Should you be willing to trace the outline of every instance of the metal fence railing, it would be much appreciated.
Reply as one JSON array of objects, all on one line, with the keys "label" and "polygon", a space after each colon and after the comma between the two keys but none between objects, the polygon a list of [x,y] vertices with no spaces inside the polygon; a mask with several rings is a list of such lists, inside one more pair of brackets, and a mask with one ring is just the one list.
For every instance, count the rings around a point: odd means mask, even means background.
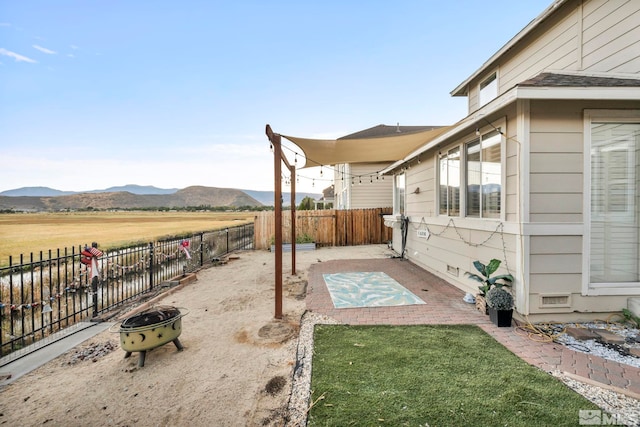
[{"label": "metal fence railing", "polygon": [[96,317],[151,291],[160,284],[180,275],[192,272],[230,252],[243,249],[254,249],[254,223],[197,233],[184,237],[161,240],[144,245],[113,249],[106,252],[94,251],[94,258],[84,256],[82,247],[45,252],[41,251],[37,257],[32,253],[27,257],[21,254],[17,262],[10,256],[8,267],[0,267],[0,357],[30,345],[80,321]]}]

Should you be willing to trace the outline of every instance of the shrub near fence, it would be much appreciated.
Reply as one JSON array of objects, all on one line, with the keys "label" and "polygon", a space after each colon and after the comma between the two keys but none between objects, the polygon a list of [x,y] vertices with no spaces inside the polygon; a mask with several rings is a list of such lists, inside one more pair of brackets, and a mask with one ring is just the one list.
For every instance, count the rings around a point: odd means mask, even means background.
[{"label": "shrub near fence", "polygon": [[95,317],[151,291],[160,284],[172,278],[195,270],[234,250],[254,248],[254,224],[238,226],[152,242],[148,244],[110,250],[97,258],[99,274],[95,280],[91,280],[89,267],[81,263],[82,247],[38,253],[37,259],[32,252],[28,258],[22,255],[17,263],[10,257],[9,266],[0,268],[0,356],[11,353],[85,319]]},{"label": "shrub near fence", "polygon": [[[392,239],[392,229],[384,225],[383,215],[391,214],[392,208],[375,208],[371,209],[343,210],[296,210],[296,232],[297,236],[307,235],[312,237],[317,246],[343,246],[386,243]],[[256,249],[268,249],[275,234],[275,212],[271,211],[257,213],[255,220],[255,235]],[[282,221],[283,243],[292,243],[291,228],[292,222],[291,211],[282,211]]]}]

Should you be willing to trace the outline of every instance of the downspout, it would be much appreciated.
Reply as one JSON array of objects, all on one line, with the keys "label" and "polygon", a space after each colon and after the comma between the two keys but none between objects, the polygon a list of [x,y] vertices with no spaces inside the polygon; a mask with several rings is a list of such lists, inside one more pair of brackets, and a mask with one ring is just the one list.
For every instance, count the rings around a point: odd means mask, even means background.
[{"label": "downspout", "polygon": [[409,222],[409,217],[402,215],[401,218],[401,227],[402,243],[400,257],[401,259],[405,259],[404,257],[406,249],[407,238],[408,234]]}]

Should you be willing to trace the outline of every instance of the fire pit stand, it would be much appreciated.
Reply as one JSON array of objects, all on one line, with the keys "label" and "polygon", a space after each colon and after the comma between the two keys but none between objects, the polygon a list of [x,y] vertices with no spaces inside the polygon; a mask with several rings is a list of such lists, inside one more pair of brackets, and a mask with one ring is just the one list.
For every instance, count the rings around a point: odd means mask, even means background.
[{"label": "fire pit stand", "polygon": [[[172,341],[179,351],[183,351],[183,347],[178,337],[181,333],[181,318],[187,314],[189,310],[168,306],[156,306],[141,312],[124,320],[120,325],[114,325],[110,332],[120,332],[120,344],[125,352],[125,358],[129,358],[134,351],[140,352],[138,363],[138,367],[144,366],[147,351],[163,345]],[[117,330],[112,329],[119,326]]]}]

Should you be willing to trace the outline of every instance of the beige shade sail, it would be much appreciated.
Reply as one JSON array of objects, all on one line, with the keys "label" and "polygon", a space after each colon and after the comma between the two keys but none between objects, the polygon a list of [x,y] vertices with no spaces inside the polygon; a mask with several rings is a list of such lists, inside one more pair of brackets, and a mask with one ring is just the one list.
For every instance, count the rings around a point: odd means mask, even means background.
[{"label": "beige shade sail", "polygon": [[321,139],[311,139],[282,135],[281,136],[292,142],[302,149],[306,158],[305,165],[301,168],[346,163],[392,162],[402,159],[410,153],[431,141],[451,128],[451,125],[431,130],[372,138],[327,140]]}]

